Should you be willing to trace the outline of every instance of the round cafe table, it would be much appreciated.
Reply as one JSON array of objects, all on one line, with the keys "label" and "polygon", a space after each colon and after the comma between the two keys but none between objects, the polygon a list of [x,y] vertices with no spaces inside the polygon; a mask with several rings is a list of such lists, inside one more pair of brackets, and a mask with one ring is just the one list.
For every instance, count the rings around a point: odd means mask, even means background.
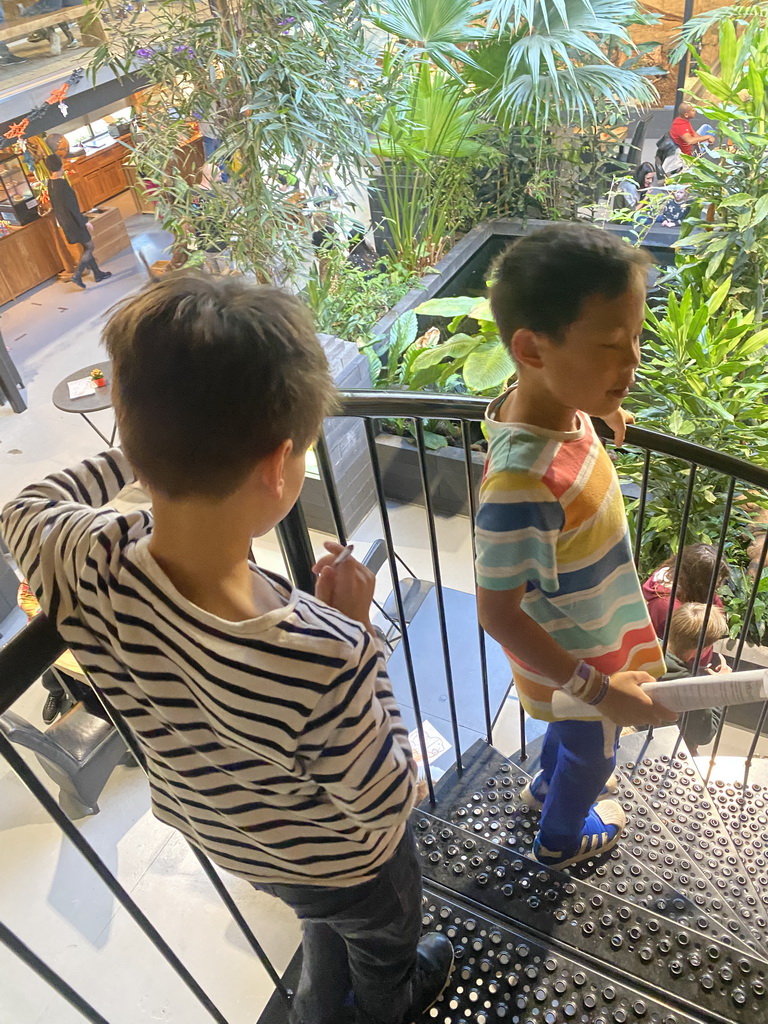
[{"label": "round cafe table", "polygon": [[[106,360],[99,362],[95,362],[70,374],[57,384],[53,392],[52,399],[54,406],[64,412],[79,414],[109,447],[115,446],[116,424],[112,427],[111,437],[107,437],[88,416],[88,414],[107,409],[112,406],[112,397],[111,384],[112,372],[111,361]],[[97,368],[102,371],[106,383],[105,387],[94,389],[93,394],[77,398],[70,398],[68,387],[69,382],[89,377],[92,370]]]}]

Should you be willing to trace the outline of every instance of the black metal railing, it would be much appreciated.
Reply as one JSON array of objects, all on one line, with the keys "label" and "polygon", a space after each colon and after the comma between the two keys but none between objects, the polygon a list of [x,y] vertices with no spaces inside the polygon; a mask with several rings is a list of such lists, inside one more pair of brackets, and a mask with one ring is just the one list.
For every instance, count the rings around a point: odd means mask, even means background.
[{"label": "black metal railing", "polygon": [[[447,705],[455,753],[455,771],[462,773],[462,710],[457,706],[444,585],[444,560],[441,552],[432,493],[434,468],[426,445],[424,422],[435,420],[454,425],[453,437],[463,463],[472,554],[477,487],[473,456],[472,425],[482,422],[485,401],[455,396],[369,391],[344,394],[343,415],[362,419],[392,587],[392,602],[386,611],[386,624],[396,626],[394,641],[401,646],[429,796],[434,802],[434,786],[421,710],[424,681],[417,678],[412,649],[413,623],[409,621],[399,572],[404,564],[397,550],[377,438],[383,421],[411,424],[412,445],[416,455],[437,610],[437,624],[447,692]],[[680,523],[674,541],[678,554],[672,573],[672,607],[680,579],[680,554],[686,543],[698,540],[691,514],[702,473],[719,474],[723,481],[717,535],[718,558],[709,585],[706,616],[700,634],[696,661],[698,665],[717,586],[717,564],[743,524],[733,523],[733,507],[748,501],[768,508],[768,469],[685,441],[638,427],[629,427],[624,450],[636,457],[630,471],[638,487],[633,503],[636,561],[641,555],[650,512],[659,498],[654,491],[657,468],[668,470],[670,459],[687,477],[682,508],[674,510]],[[26,786],[192,992],[213,1021],[226,1022],[224,1015],[63,811],[11,743],[0,730],[0,753]],[[44,616],[37,617],[0,651],[0,714],[5,713],[65,649],[62,640]],[[278,530],[283,557],[296,585],[312,588],[313,547],[300,507],[292,511]],[[5,926],[0,924],[0,941],[54,988],[88,1020],[101,1022],[105,1019]],[[214,868],[202,854],[195,852],[201,866],[286,1003],[291,996]],[[767,529],[733,652],[732,668],[739,668],[752,626],[762,573],[768,553]],[[491,743],[495,713],[490,701],[486,642],[476,614],[469,631],[477,634],[479,657],[477,695],[482,704],[485,738]],[[330,460],[322,438],[316,451],[338,539],[346,544],[347,530]],[[105,706],[119,733],[141,764],[143,757],[132,732],[110,706]],[[760,711],[746,751],[745,772],[749,770],[768,711],[768,701]],[[726,708],[711,753],[710,772],[720,746],[727,717]],[[521,754],[526,757],[525,719],[521,709]]]}]

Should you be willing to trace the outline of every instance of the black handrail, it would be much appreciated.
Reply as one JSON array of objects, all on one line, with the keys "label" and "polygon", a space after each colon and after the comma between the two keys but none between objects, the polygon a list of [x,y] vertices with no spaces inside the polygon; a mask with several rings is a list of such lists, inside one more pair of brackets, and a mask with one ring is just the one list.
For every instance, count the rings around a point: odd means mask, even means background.
[{"label": "black handrail", "polygon": [[[400,418],[413,419],[433,419],[482,421],[489,400],[469,396],[401,391],[358,390],[342,392],[342,415],[382,419]],[[675,458],[734,477],[743,482],[768,489],[768,469],[743,459],[728,455],[689,441],[636,425],[628,425],[625,443]],[[598,433],[610,440],[613,434],[597,421]]]}]

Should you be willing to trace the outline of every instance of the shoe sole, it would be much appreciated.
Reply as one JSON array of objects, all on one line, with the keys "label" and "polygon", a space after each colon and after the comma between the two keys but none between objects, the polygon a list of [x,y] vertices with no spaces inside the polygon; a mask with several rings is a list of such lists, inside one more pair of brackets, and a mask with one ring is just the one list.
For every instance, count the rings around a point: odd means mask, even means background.
[{"label": "shoe sole", "polygon": [[[540,811],[543,807],[543,801],[539,800],[533,793],[529,783],[520,791],[519,800],[531,809]],[[619,792],[618,781],[615,789],[604,789],[598,796],[595,802],[598,803],[604,800],[615,800]]]},{"label": "shoe sole", "polygon": [[597,850],[576,853],[573,857],[559,862],[553,863],[539,860],[533,852],[531,858],[545,867],[557,870],[585,861],[599,858],[613,849],[618,843],[622,837],[624,831],[620,831],[615,837],[604,844]]},{"label": "shoe sole", "polygon": [[432,1001],[422,1010],[418,1017],[412,1019],[408,1024],[418,1024],[430,1010],[434,1007],[448,987],[455,967],[455,952],[452,948],[452,959],[443,986]]}]

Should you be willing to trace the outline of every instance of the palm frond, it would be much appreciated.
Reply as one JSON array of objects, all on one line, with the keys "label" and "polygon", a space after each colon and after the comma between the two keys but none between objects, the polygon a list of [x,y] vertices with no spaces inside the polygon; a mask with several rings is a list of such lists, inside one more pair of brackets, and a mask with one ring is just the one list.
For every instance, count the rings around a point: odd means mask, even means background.
[{"label": "palm frond", "polygon": [[621,113],[631,109],[651,105],[657,98],[657,93],[652,83],[642,75],[621,69],[609,64],[575,66],[570,76],[560,76],[522,74],[505,80],[499,91],[495,106],[512,122],[527,119],[540,123],[574,123],[581,125],[598,120],[598,106]]},{"label": "palm frond", "polygon": [[739,25],[744,25],[759,16],[768,17],[768,2],[761,1],[747,4],[738,4],[720,7],[698,15],[690,19],[683,27],[678,36],[678,41],[670,53],[670,61],[676,64],[688,53],[688,45],[699,43],[709,30],[719,25],[725,20],[729,20]]},{"label": "palm frond", "polygon": [[483,39],[484,29],[477,23],[486,13],[487,4],[469,0],[380,0],[371,17],[372,24],[397,38],[407,40],[416,50],[425,52],[434,63],[454,77],[459,77],[451,61],[473,64],[472,55],[460,49],[459,44]]}]

